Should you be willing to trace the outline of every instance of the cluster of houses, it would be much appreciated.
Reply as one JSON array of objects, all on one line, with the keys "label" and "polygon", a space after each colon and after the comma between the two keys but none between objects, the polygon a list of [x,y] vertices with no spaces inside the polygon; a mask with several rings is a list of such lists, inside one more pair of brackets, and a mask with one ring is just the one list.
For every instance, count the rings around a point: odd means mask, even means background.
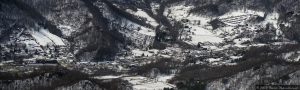
[{"label": "cluster of houses", "polygon": [[52,64],[57,63],[58,60],[68,57],[68,55],[69,54],[65,53],[68,49],[69,51],[69,47],[65,45],[54,45],[50,44],[45,46],[39,45],[36,41],[31,35],[30,31],[25,29],[25,26],[20,26],[22,27],[17,27],[17,29],[13,30],[9,36],[8,37],[9,39],[1,44],[0,45],[0,62],[2,63],[4,62],[5,63],[17,65],[24,64],[43,64],[50,63]]},{"label": "cluster of houses", "polygon": [[52,63],[57,62],[57,60],[61,57],[65,56],[64,50],[65,52],[67,49],[67,47],[65,46],[29,46],[32,48],[27,48],[30,47],[23,43],[20,43],[16,42],[18,43],[1,44],[0,47],[0,60],[3,61],[13,61],[14,64],[26,64],[45,63]]}]

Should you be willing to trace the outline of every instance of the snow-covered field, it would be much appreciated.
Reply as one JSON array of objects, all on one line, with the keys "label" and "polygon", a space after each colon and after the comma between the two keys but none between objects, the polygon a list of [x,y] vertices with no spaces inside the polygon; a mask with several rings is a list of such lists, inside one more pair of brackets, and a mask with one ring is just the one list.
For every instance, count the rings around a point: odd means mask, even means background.
[{"label": "snow-covered field", "polygon": [[167,82],[158,81],[144,77],[140,76],[133,76],[131,77],[125,77],[122,79],[129,81],[129,83],[130,83],[134,86],[132,86],[134,90],[163,90],[165,88],[174,88],[175,86],[171,84],[165,83]]},{"label": "snow-covered field", "polygon": [[175,75],[176,74],[171,74],[173,75],[161,75],[157,76],[158,81],[167,82],[172,79]]},{"label": "snow-covered field", "polygon": [[173,75],[161,75],[156,78],[152,79],[148,78],[149,77],[137,76],[120,75],[119,76],[109,75],[105,76],[99,76],[93,77],[94,79],[105,80],[114,79],[118,79],[116,78],[122,79],[129,82],[132,86],[133,90],[163,90],[165,88],[173,88],[176,86],[174,85],[167,83],[167,81],[171,79],[171,78],[175,76]]},{"label": "snow-covered field", "polygon": [[62,39],[59,37],[51,33],[46,29],[41,29],[40,32],[42,34],[48,38],[56,45],[65,45]]},{"label": "snow-covered field", "polygon": [[143,18],[146,18],[147,19],[146,23],[148,23],[152,25],[153,26],[158,26],[159,24],[151,17],[144,11],[141,9],[136,9],[139,10],[135,12],[129,9],[126,10],[126,11],[134,15],[139,16]]},{"label": "snow-covered field", "polygon": [[32,36],[37,42],[39,44],[43,46],[45,46],[49,44],[56,45],[65,45],[62,39],[59,37],[51,33],[46,29],[40,29],[38,30],[31,30],[30,32]]},{"label": "snow-covered field", "polygon": [[191,26],[191,31],[192,33],[191,38],[192,36],[192,41],[189,42],[195,45],[196,45],[200,42],[208,42],[215,43],[219,43],[223,41],[223,39],[218,37],[218,36],[214,34],[210,31],[201,27],[197,26]]},{"label": "snow-covered field", "polygon": [[194,7],[190,6],[179,5],[177,6],[172,6],[163,13],[165,14],[163,15],[168,16],[178,21],[180,21],[182,19],[187,17],[188,15],[188,11]]}]

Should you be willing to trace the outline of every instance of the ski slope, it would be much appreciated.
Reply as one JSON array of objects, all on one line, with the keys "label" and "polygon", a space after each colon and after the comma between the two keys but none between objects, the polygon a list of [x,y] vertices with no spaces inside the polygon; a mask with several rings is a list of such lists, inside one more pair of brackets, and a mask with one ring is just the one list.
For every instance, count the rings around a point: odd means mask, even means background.
[{"label": "ski slope", "polygon": [[38,31],[36,30],[31,30],[31,32],[30,32],[32,37],[34,38],[39,45],[45,46],[49,44],[52,45],[65,45],[62,39],[59,37],[51,33],[46,29],[39,29]]}]

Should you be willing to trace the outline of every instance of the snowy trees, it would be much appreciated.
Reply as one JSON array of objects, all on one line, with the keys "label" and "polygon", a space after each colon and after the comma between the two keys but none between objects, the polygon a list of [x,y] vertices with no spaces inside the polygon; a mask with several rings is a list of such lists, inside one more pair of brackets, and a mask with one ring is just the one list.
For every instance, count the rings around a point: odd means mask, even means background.
[{"label": "snowy trees", "polygon": [[224,23],[218,19],[215,19],[209,22],[209,24],[214,28],[212,29],[216,29],[220,27],[225,26],[225,23]]},{"label": "snowy trees", "polygon": [[149,77],[153,79],[156,78],[158,78],[156,77],[160,74],[160,70],[157,68],[152,68],[149,74]]},{"label": "snowy trees", "polygon": [[[300,31],[298,30],[300,27],[300,16],[295,14],[294,14],[290,16],[286,15],[289,13],[282,13],[279,18],[280,21],[283,22],[283,23],[279,25],[279,27],[282,31],[285,36],[289,39],[291,40],[295,40],[299,42],[300,41],[299,34],[300,36]],[[290,19],[287,19],[288,18]]]},{"label": "snowy trees", "polygon": [[276,33],[276,28],[274,28],[273,24],[267,23],[269,24],[266,24],[265,28],[262,28],[258,34],[254,39],[254,41],[256,41],[262,43],[267,43],[275,41]]},{"label": "snowy trees", "polygon": [[184,24],[183,26],[182,22],[175,22],[173,28],[172,27],[173,31],[172,32],[174,33],[171,33],[173,40],[174,41],[178,40],[176,39],[181,39],[183,32],[184,28]]}]

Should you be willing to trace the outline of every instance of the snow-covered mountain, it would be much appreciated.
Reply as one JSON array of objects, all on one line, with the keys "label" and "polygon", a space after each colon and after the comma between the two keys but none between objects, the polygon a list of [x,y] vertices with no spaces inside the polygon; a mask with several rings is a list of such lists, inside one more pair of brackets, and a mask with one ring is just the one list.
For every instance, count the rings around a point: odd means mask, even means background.
[{"label": "snow-covered mountain", "polygon": [[[228,90],[255,89],[257,85],[268,84],[277,85],[282,84],[286,85],[299,84],[297,80],[299,57],[299,37],[300,33],[298,29],[300,16],[299,1],[294,0],[183,0],[0,0],[0,75],[0,89],[16,90],[24,89],[28,90],[48,88],[62,90],[110,90],[114,89],[121,90],[166,90],[170,89],[187,90],[197,90],[201,89],[216,90],[230,89]],[[67,83],[57,83],[63,81]]]}]

